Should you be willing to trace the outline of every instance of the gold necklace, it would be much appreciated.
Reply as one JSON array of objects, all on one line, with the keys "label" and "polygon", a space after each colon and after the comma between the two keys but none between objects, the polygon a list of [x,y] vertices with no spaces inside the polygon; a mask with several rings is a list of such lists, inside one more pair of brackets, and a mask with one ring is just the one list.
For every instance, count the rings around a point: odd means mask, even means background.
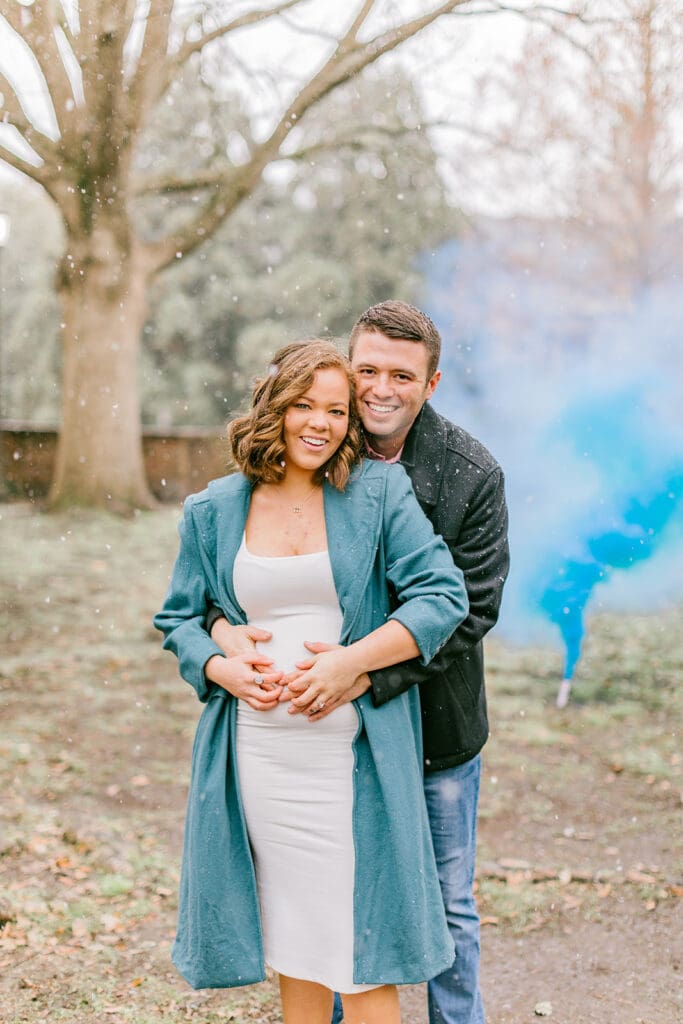
[{"label": "gold necklace", "polygon": [[320,485],[316,484],[306,497],[299,503],[297,503],[290,507],[292,512],[297,515],[302,515],[303,511],[303,507],[308,501],[312,497],[313,493],[317,490]]}]

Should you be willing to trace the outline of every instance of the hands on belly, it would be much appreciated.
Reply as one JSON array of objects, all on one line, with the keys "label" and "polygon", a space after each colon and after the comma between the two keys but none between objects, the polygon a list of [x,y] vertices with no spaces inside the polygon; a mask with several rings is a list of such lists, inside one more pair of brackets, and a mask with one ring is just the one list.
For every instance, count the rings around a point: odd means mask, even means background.
[{"label": "hands on belly", "polygon": [[320,721],[341,705],[359,697],[368,690],[371,684],[369,676],[365,674],[358,676],[350,669],[346,655],[346,649],[340,645],[306,641],[305,646],[312,654],[311,658],[297,663],[295,671],[287,674],[281,679],[286,688],[280,700],[290,700],[289,714],[303,713],[312,721]]},{"label": "hands on belly", "polygon": [[[235,681],[226,686],[228,665],[217,667],[225,681],[214,680],[255,709],[266,711],[275,707],[279,703],[290,702],[289,713],[302,713],[311,721],[318,721],[326,717],[337,707],[358,698],[370,688],[370,677],[366,674],[358,676],[349,670],[343,655],[344,648],[339,645],[311,641],[304,644],[313,657],[297,662],[295,670],[283,676],[270,659],[259,654],[260,661],[244,659],[241,665],[233,661],[231,676]],[[241,655],[257,655],[256,643],[264,643],[272,639],[272,633],[252,625],[231,625],[223,618],[216,621],[211,632],[212,639],[221,647],[229,661]],[[233,684],[240,691],[234,694]]]}]

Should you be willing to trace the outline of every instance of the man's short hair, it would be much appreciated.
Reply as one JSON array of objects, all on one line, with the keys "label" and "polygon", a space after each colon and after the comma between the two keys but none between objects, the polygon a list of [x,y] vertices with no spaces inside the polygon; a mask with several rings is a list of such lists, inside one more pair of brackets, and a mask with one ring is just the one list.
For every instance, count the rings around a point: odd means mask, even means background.
[{"label": "man's short hair", "polygon": [[441,337],[433,321],[423,312],[411,304],[398,300],[386,300],[367,309],[358,319],[352,328],[349,340],[349,356],[352,357],[356,340],[362,332],[376,332],[397,340],[409,340],[424,344],[428,352],[428,380],[432,377],[438,367],[441,351]]}]

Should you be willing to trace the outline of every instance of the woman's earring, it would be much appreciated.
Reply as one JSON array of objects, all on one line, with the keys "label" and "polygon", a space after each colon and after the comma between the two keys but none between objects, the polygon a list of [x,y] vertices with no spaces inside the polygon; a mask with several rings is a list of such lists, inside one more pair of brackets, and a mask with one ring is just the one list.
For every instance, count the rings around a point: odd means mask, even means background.
[{"label": "woman's earring", "polygon": [[324,475],[325,477],[325,479],[329,480],[329,470],[326,470]]},{"label": "woman's earring", "polygon": [[281,467],[284,468],[286,467],[286,463],[285,459],[281,459],[280,462]]}]

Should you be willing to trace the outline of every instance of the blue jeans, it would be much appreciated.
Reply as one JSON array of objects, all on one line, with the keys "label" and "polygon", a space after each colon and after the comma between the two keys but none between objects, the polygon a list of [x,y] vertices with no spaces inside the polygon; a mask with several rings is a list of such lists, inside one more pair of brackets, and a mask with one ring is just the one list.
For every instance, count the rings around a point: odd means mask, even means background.
[{"label": "blue jeans", "polygon": [[484,1011],[479,985],[480,930],[478,914],[473,893],[476,846],[477,812],[481,767],[481,754],[465,764],[425,775],[424,788],[437,866],[449,929],[455,945],[456,955],[453,966],[428,983],[429,1024],[484,1024]]},{"label": "blue jeans", "polygon": [[[425,795],[438,871],[449,928],[455,945],[456,955],[453,966],[428,983],[429,1024],[484,1024],[484,1011],[479,985],[479,919],[473,893],[476,846],[477,811],[481,768],[481,754],[465,764],[426,775],[424,783]],[[331,1024],[340,1024],[342,1017],[341,1002],[337,994]]]}]

